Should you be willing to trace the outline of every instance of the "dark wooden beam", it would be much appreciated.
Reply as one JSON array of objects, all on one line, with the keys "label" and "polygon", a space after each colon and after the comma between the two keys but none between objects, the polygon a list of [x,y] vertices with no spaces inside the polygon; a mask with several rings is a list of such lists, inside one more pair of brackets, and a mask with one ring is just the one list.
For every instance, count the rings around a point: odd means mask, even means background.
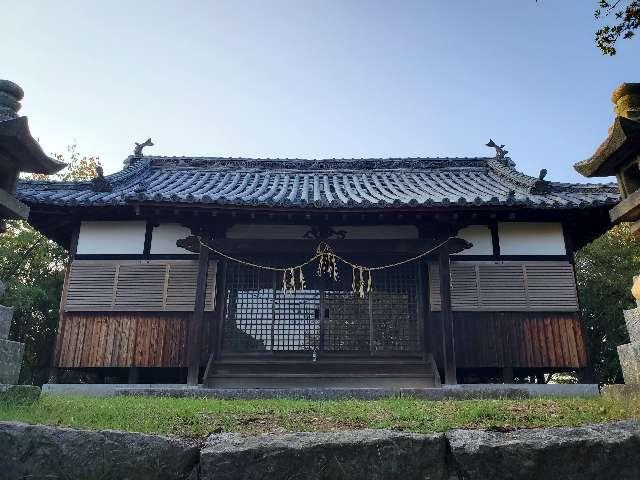
[{"label": "dark wooden beam", "polygon": [[143,250],[143,254],[147,259],[151,252],[152,236],[154,227],[154,223],[149,219],[146,220],[145,233]]},{"label": "dark wooden beam", "polygon": [[450,276],[450,266],[449,255],[446,249],[440,249],[438,258],[439,262],[440,289],[441,297],[441,312],[442,332],[443,352],[445,379],[445,384],[457,384],[456,370],[455,349],[454,330],[453,317],[451,307]]},{"label": "dark wooden beam", "polygon": [[199,256],[199,261],[194,310],[190,325],[188,340],[189,365],[187,383],[190,385],[198,385],[201,349],[202,326],[204,315],[206,289],[208,268],[209,264],[209,255],[210,251],[207,249],[202,249]]},{"label": "dark wooden beam", "polygon": [[489,226],[491,234],[492,244],[492,252],[494,257],[500,257],[500,244],[499,240],[498,221],[492,221]]},{"label": "dark wooden beam", "polygon": [[[254,254],[258,252],[266,252],[275,254],[282,253],[305,253],[313,256],[320,241],[313,239],[287,240],[235,239],[222,238],[206,240],[209,246],[226,254]],[[328,240],[327,242],[337,254],[363,253],[374,254],[388,254],[397,253],[418,254],[437,246],[441,241],[434,240],[427,242],[423,239],[408,240],[403,239],[395,240]],[[450,254],[458,253],[472,246],[469,242],[455,237],[448,242],[445,249]],[[197,253],[200,249],[198,240],[194,237],[189,237],[177,241],[178,246]],[[432,257],[437,257],[437,251],[433,251]]]}]

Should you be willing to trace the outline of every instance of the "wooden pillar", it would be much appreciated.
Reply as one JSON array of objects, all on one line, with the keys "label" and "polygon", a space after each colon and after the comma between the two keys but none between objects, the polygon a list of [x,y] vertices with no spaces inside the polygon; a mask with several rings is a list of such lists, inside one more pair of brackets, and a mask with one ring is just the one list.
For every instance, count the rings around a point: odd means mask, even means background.
[{"label": "wooden pillar", "polygon": [[72,263],[77,253],[77,249],[80,231],[80,222],[76,220],[76,224],[70,238],[69,257],[66,265],[58,313],[58,326],[55,344],[51,359],[49,374],[49,383],[58,383],[59,379],[60,371],[58,367],[58,361],[61,351],[66,326],[65,311],[65,306],[67,297],[70,272]]},{"label": "wooden pillar", "polygon": [[209,248],[200,247],[197,281],[194,310],[190,325],[188,340],[188,356],[189,360],[187,381],[188,385],[198,385],[201,349],[202,327],[204,315],[207,278],[209,263]]},{"label": "wooden pillar", "polygon": [[418,305],[419,317],[422,327],[422,345],[423,357],[426,361],[434,351],[429,319],[429,293],[428,270],[428,264],[422,260],[417,264],[418,272],[417,282],[418,288]]},{"label": "wooden pillar", "polygon": [[454,326],[451,305],[450,276],[450,265],[448,248],[444,247],[439,250],[439,270],[440,282],[441,304],[441,318],[445,383],[449,385],[457,383],[454,338]]},{"label": "wooden pillar", "polygon": [[216,283],[216,311],[217,317],[215,329],[215,337],[213,345],[212,354],[214,359],[218,359],[220,357],[223,347],[224,325],[226,309],[226,280],[228,264],[226,259],[219,259],[216,271],[219,280]]}]

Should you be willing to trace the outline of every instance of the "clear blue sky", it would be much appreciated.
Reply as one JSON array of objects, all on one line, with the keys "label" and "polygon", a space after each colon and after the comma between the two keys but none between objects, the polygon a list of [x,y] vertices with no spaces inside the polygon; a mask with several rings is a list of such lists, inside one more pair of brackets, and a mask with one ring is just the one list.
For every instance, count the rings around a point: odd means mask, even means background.
[{"label": "clear blue sky", "polygon": [[552,181],[584,180],[570,166],[590,155],[606,134],[613,117],[610,91],[623,81],[640,81],[640,38],[621,42],[617,57],[604,57],[594,46],[594,0],[517,0],[401,1],[300,0],[177,2],[156,1],[115,2],[4,1],[0,50],[1,76],[18,82],[26,91],[22,113],[29,117],[32,131],[47,152],[59,152],[76,140],[82,153],[100,155],[107,173],[118,170],[136,142],[152,136],[156,146],[147,150],[148,154],[271,157],[310,157],[481,156],[493,153],[484,146],[489,137],[506,144],[519,169],[536,176],[540,168],[547,168]]}]

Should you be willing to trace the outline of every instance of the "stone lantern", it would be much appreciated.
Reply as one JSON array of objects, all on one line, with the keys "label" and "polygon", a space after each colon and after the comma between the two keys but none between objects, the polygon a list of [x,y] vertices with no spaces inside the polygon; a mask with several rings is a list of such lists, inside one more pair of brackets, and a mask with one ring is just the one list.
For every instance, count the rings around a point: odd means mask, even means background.
[{"label": "stone lantern", "polygon": [[588,177],[597,177],[616,176],[622,199],[610,212],[611,222],[633,222],[632,229],[634,233],[640,234],[640,83],[623,83],[612,93],[612,100],[615,105],[616,117],[607,137],[590,158],[574,165],[575,169],[580,173]]},{"label": "stone lantern", "polygon": [[[612,94],[616,117],[607,137],[590,158],[574,165],[576,170],[587,177],[616,176],[622,200],[609,211],[613,223],[632,222],[631,230],[636,236],[640,236],[640,83],[622,83]],[[625,320],[631,343],[618,346],[618,353],[626,386],[608,386],[609,392],[619,394],[629,391],[640,391],[640,276],[636,276],[632,288],[632,293],[637,303],[637,308],[624,311]]]},{"label": "stone lantern", "polygon": [[[0,234],[5,231],[5,219],[28,219],[29,207],[14,197],[17,180],[20,172],[51,174],[60,170],[66,165],[47,156],[38,143],[30,134],[27,118],[18,116],[21,101],[24,95],[22,89],[14,83],[6,80],[0,80]],[[4,384],[12,384],[18,381],[21,366],[24,344],[8,340],[9,333],[13,312],[11,308],[0,305],[0,388]],[[5,286],[0,281],[0,299],[4,292]]]}]

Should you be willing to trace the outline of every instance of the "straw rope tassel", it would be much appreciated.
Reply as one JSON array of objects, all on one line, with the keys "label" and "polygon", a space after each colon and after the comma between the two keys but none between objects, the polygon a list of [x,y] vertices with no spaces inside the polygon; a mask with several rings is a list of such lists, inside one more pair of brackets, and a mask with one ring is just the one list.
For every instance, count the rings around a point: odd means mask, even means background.
[{"label": "straw rope tassel", "polygon": [[356,292],[356,268],[354,265],[352,268],[352,290],[355,295]]},{"label": "straw rope tassel", "polygon": [[[285,294],[296,291],[296,270],[299,270],[298,279],[300,289],[305,290],[306,284],[302,268],[318,260],[317,276],[321,277],[325,272],[336,282],[339,277],[337,265],[337,260],[352,267],[352,290],[354,294],[359,294],[360,298],[364,298],[365,292],[369,293],[373,290],[372,281],[372,272],[392,268],[418,260],[441,248],[455,237],[450,237],[430,249],[410,258],[382,266],[369,267],[358,265],[334,253],[329,245],[324,242],[319,243],[313,256],[301,264],[287,267],[274,267],[257,264],[230,256],[210,246],[199,237],[197,238],[201,248],[206,248],[212,252],[228,260],[250,267],[275,272],[282,272],[283,276],[282,288]],[[367,278],[365,283],[365,270]]]},{"label": "straw rope tassel", "polygon": [[304,276],[302,268],[299,268],[299,277],[300,289],[303,290],[305,289],[306,285]]}]

